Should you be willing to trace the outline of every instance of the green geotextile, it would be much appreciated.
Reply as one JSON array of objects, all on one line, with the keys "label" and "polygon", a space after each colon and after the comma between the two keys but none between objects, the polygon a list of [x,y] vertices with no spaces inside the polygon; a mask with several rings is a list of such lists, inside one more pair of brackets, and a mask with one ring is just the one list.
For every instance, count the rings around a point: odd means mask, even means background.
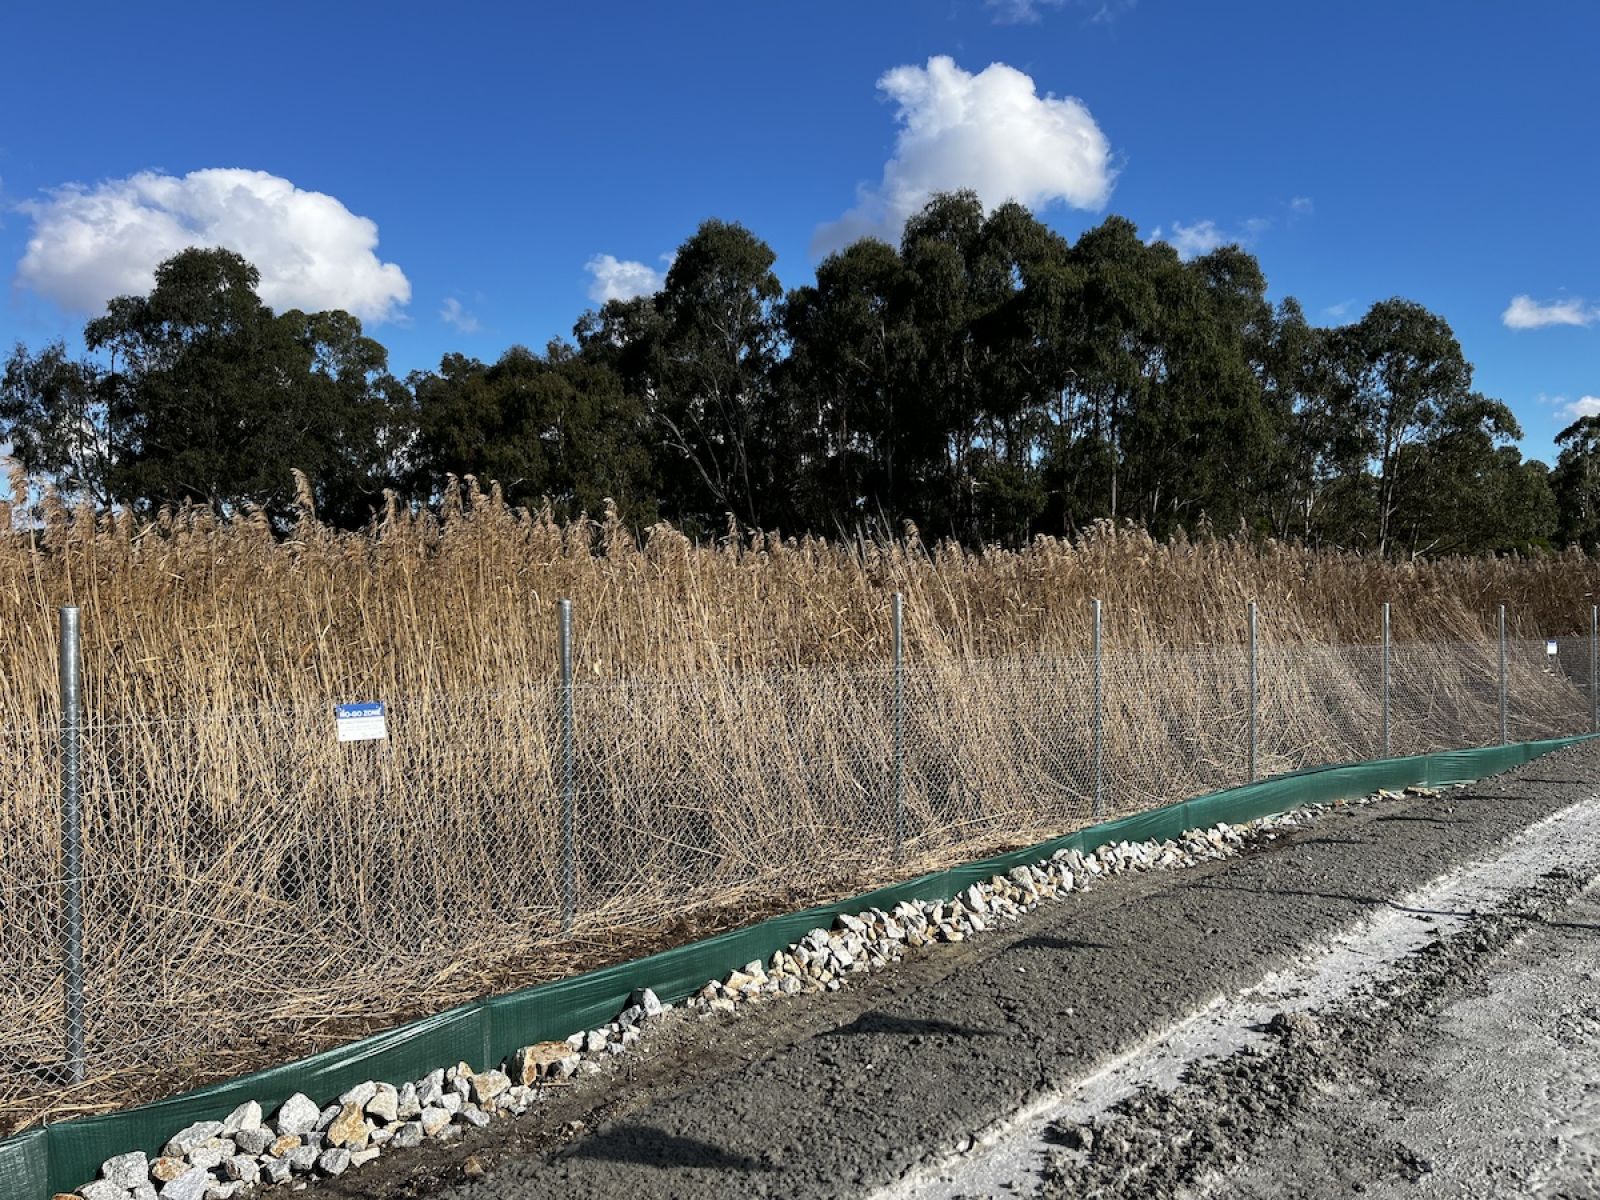
[{"label": "green geotextile", "polygon": [[1030,847],[940,871],[820,907],[789,914],[629,962],[460,1006],[310,1057],[123,1112],[79,1118],[31,1130],[0,1142],[0,1200],[47,1200],[97,1177],[102,1161],[139,1148],[153,1155],[174,1132],[195,1121],[221,1118],[252,1098],[268,1113],[291,1094],[301,1091],[323,1104],[363,1080],[413,1080],[438,1067],[465,1061],[481,1068],[498,1063],[522,1046],[605,1025],[616,1017],[636,988],[651,987],[663,1001],[677,1001],[752,960],[764,960],[817,927],[830,927],[837,914],[891,908],[903,900],[949,899],[971,884],[1074,847],[1086,853],[1110,842],[1165,840],[1190,829],[1243,822],[1308,804],[1323,803],[1411,785],[1437,786],[1482,779],[1579,741],[1587,735],[1311,769],[1191,799],[1093,826]]}]

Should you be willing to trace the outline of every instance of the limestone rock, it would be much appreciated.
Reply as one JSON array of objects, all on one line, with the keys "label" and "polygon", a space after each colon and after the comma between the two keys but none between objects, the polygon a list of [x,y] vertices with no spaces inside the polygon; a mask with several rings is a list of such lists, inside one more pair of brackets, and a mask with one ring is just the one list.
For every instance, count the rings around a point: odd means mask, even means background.
[{"label": "limestone rock", "polygon": [[151,1179],[158,1183],[164,1184],[172,1181],[191,1169],[190,1164],[182,1158],[163,1156],[158,1158],[151,1163],[149,1172]]},{"label": "limestone rock", "polygon": [[301,1145],[290,1151],[285,1158],[292,1170],[298,1173],[308,1173],[313,1169],[320,1152],[317,1147],[306,1145]]},{"label": "limestone rock", "polygon": [[283,1158],[264,1158],[261,1163],[262,1178],[267,1183],[273,1185],[284,1183],[290,1178],[291,1172],[290,1164]]},{"label": "limestone rock", "polygon": [[302,1093],[296,1093],[284,1102],[278,1111],[275,1121],[276,1130],[281,1135],[304,1135],[314,1129],[320,1116],[320,1110],[317,1105]]},{"label": "limestone rock", "polygon": [[436,1136],[451,1123],[451,1113],[441,1107],[430,1107],[423,1110],[420,1116],[420,1127],[424,1135],[431,1138]]},{"label": "limestone rock", "polygon": [[131,1189],[149,1181],[149,1160],[143,1151],[135,1151],[108,1159],[102,1166],[101,1171],[102,1179],[126,1189]]},{"label": "limestone rock", "polygon": [[354,1086],[339,1096],[340,1105],[353,1105],[364,1108],[368,1101],[372,1099],[380,1086],[374,1081],[367,1081]]},{"label": "limestone rock", "polygon": [[520,1085],[529,1086],[544,1078],[563,1078],[571,1075],[577,1068],[577,1058],[569,1043],[564,1041],[556,1042],[540,1042],[520,1049],[511,1057],[511,1078]]},{"label": "limestone rock", "polygon": [[399,1099],[399,1092],[393,1085],[386,1083],[378,1083],[375,1088],[374,1095],[365,1103],[364,1110],[369,1117],[386,1124],[391,1123],[398,1119]]},{"label": "limestone rock", "polygon": [[201,1121],[188,1126],[172,1136],[166,1144],[162,1154],[166,1157],[183,1157],[193,1148],[221,1135],[224,1127],[222,1122],[214,1121]]},{"label": "limestone rock", "polygon": [[401,1121],[412,1120],[420,1114],[421,1106],[418,1088],[416,1084],[408,1082],[400,1087],[397,1094],[396,1111],[396,1119]]},{"label": "limestone rock", "polygon": [[212,1138],[199,1145],[191,1147],[186,1156],[187,1160],[191,1165],[209,1170],[219,1167],[224,1160],[233,1156],[238,1150],[232,1139]]},{"label": "limestone rock", "polygon": [[327,1129],[328,1147],[357,1150],[365,1148],[369,1140],[370,1129],[362,1105],[352,1102],[344,1104]]},{"label": "limestone rock", "polygon": [[479,1105],[492,1101],[506,1091],[511,1085],[511,1080],[505,1073],[498,1070],[490,1070],[470,1076],[471,1096],[473,1101]]},{"label": "limestone rock", "polygon": [[261,1171],[260,1166],[255,1158],[245,1155],[237,1155],[222,1164],[223,1175],[226,1179],[239,1181],[248,1185],[252,1185],[259,1181]]},{"label": "limestone rock", "polygon": [[262,1125],[262,1109],[258,1102],[251,1100],[237,1107],[223,1122],[222,1137],[232,1137],[243,1131],[259,1129]]},{"label": "limestone rock", "polygon": [[[208,1190],[215,1181],[213,1177],[207,1170],[197,1167],[192,1167],[164,1184],[159,1193],[160,1200],[203,1200]],[[220,1121],[217,1125],[220,1130]]]},{"label": "limestone rock", "polygon": [[257,1156],[264,1155],[275,1140],[273,1133],[264,1126],[253,1129],[240,1130],[233,1139],[241,1153]]}]

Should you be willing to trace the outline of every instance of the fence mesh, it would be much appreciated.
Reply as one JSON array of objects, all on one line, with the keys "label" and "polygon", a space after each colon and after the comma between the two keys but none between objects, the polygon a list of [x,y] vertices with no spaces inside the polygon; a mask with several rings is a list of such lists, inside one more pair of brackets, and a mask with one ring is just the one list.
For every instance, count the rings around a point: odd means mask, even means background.
[{"label": "fence mesh", "polygon": [[[107,1100],[139,1100],[301,1053],[487,992],[538,980],[793,905],[1249,780],[1253,700],[1257,776],[1384,754],[1383,657],[1378,646],[1259,646],[1253,676],[1246,646],[1213,646],[940,663],[573,684],[571,794],[563,748],[564,689],[550,680],[486,696],[388,698],[388,740],[335,744],[331,707],[148,720],[91,711],[84,726],[82,809],[87,1081],[66,1087],[59,729],[47,719],[0,729],[0,947],[0,1133]],[[1500,741],[1502,680],[1498,643],[1396,644],[1389,655],[1388,753],[1402,755]],[[1509,642],[1505,649],[1505,737],[1516,742],[1589,729],[1591,646],[1586,640]]]}]

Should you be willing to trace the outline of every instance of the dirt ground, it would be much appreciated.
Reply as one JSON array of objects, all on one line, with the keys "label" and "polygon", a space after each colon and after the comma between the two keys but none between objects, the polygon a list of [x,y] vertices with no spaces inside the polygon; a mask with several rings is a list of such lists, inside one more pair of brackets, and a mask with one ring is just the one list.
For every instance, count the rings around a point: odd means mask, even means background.
[{"label": "dirt ground", "polygon": [[[917,1194],[916,1182],[1008,1119],[1199,1010],[1237,993],[1443,873],[1482,858],[1523,829],[1596,794],[1600,745],[1555,754],[1469,790],[1344,810],[1255,854],[1193,870],[1122,878],[1044,908],[1016,926],[928,952],[833,994],[768,1003],[739,1016],[703,1020],[684,1014],[601,1075],[581,1082],[519,1121],[443,1146],[389,1157],[316,1190],[337,1197],[493,1200],[550,1196],[636,1196]],[[1562,869],[1395,972],[1393,996],[1377,987],[1338,1010],[1286,1021],[1266,1049],[1197,1068],[1176,1091],[1147,1093],[1089,1124],[1091,1139],[1061,1128],[1062,1149],[1027,1189],[1053,1195],[1338,1195],[1452,1179],[1439,1194],[1524,1195],[1529,1178],[1548,1195],[1586,1195],[1570,1177],[1592,1163],[1593,1136],[1580,1130],[1594,1094],[1595,981],[1584,960],[1594,921],[1586,902],[1565,906],[1600,869],[1598,861]],[[1500,987],[1540,1022],[1544,1109],[1506,1107],[1479,1132],[1447,1117],[1439,1096],[1460,1084],[1460,1062],[1500,1057],[1505,1080],[1528,1078],[1526,1046],[1503,1013],[1473,1008],[1518,961],[1548,972],[1560,954],[1522,950],[1546,937],[1565,948],[1571,970]],[[1488,1130],[1500,1138],[1496,1173],[1474,1176]],[[1499,1043],[1463,1042],[1462,1029],[1505,1032]],[[1308,1168],[1311,1146],[1326,1146],[1320,1175]],[[1463,1113],[1479,1102],[1460,1092]]]}]

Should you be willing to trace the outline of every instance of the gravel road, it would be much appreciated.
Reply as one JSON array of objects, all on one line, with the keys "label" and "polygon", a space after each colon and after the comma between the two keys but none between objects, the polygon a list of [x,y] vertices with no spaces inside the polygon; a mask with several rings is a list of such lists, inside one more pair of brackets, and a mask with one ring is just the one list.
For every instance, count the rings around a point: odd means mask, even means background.
[{"label": "gravel road", "polygon": [[[981,1135],[1199,1009],[1235,994],[1447,871],[1481,858],[1521,830],[1597,792],[1600,744],[1561,752],[1462,792],[1342,810],[1261,852],[1187,871],[1118,878],[960,946],[939,946],[832,994],[786,1000],[732,1018],[684,1019],[652,1036],[646,1049],[519,1121],[421,1155],[400,1155],[320,1188],[324,1194],[375,1199],[432,1196],[461,1200],[532,1200],[537,1197],[781,1195],[799,1198],[867,1194],[926,1176]],[[1294,1135],[1252,1137],[1233,1158],[1153,1164],[1140,1157],[1139,1124],[1173,1133],[1206,1128],[1230,1102],[1249,1108],[1252,1082],[1214,1085],[1211,1109],[1178,1093],[1118,1118],[1130,1132],[1119,1160],[1114,1136],[1098,1141],[1099,1152],[1063,1154],[1042,1186],[1052,1195],[1157,1195],[1210,1186],[1230,1170],[1237,1175],[1216,1194],[1344,1196],[1352,1188],[1333,1155],[1323,1182],[1303,1190]],[[1410,1028],[1437,1035],[1436,1084],[1449,1087],[1451,1072],[1443,1004],[1468,1001],[1467,980],[1522,935],[1590,937],[1587,927],[1561,933],[1552,916],[1600,867],[1563,873],[1518,900],[1520,915],[1486,918],[1445,962]],[[1314,1061],[1270,1128],[1290,1119],[1312,1144],[1345,1118]],[[1328,1032],[1359,1028],[1362,1014],[1353,1009],[1325,1025],[1286,1028],[1280,1051],[1329,1044]],[[1593,1044],[1594,1007],[1574,992],[1572,1013],[1549,1016],[1573,1043]],[[1437,1109],[1423,1080],[1412,1102],[1417,1113]],[[1376,1061],[1389,1043],[1376,1032],[1361,1054]],[[1449,1155],[1414,1148],[1418,1160],[1445,1163]],[[1506,1139],[1508,1159],[1526,1153],[1522,1142]]]},{"label": "gravel road", "polygon": [[1486,921],[1477,933],[1492,943],[1507,932],[1521,939],[1504,954],[1487,956],[1466,937],[1427,956],[1389,990],[1408,993],[1384,1012],[1362,1002],[1301,1028],[1304,1038],[1285,1057],[1303,1060],[1295,1089],[1303,1101],[1238,1167],[1212,1175],[1193,1190],[1198,1194],[1257,1200],[1287,1196],[1454,1197],[1461,1196],[1600,1197],[1600,906],[1588,895],[1568,907],[1531,904],[1531,913]]}]

